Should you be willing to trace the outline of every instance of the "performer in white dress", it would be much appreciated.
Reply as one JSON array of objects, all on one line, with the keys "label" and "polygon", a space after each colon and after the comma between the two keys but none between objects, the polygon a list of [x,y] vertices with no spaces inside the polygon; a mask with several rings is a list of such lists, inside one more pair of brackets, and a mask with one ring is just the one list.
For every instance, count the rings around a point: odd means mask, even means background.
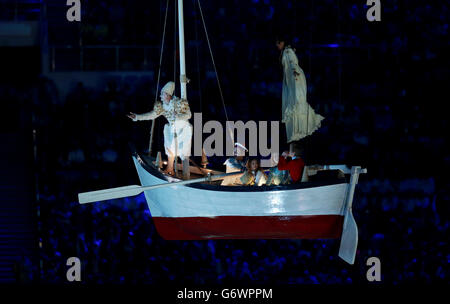
[{"label": "performer in white dress", "polygon": [[282,123],[285,123],[287,135],[287,142],[291,144],[292,151],[292,142],[297,141],[313,133],[319,128],[324,117],[316,113],[307,102],[307,88],[306,79],[303,71],[298,64],[298,59],[293,48],[287,44],[286,39],[278,39],[276,44],[281,53],[281,62],[283,69],[282,104]]},{"label": "performer in white dress", "polygon": [[175,88],[175,82],[169,82],[161,89],[161,98],[162,102],[156,102],[152,111],[147,113],[141,114],[129,113],[128,117],[134,121],[147,120],[154,119],[162,115],[169,121],[164,127],[164,141],[165,151],[168,156],[168,165],[166,171],[169,174],[174,175],[173,163],[174,165],[175,156],[179,157],[184,161],[188,160],[191,153],[191,142],[193,130],[192,126],[188,121],[191,117],[191,111],[187,100],[183,100],[173,95]]}]

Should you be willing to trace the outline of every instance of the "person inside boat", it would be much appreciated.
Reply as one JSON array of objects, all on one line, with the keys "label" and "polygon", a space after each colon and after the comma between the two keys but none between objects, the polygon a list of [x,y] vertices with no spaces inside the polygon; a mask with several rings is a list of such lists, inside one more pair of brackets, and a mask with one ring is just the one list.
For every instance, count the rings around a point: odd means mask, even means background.
[{"label": "person inside boat", "polygon": [[191,152],[191,142],[193,130],[192,126],[189,122],[191,115],[190,107],[187,100],[181,99],[173,95],[175,88],[175,83],[170,80],[161,90],[161,98],[162,102],[157,101],[154,106],[153,111],[142,114],[138,114],[130,112],[127,116],[134,121],[149,120],[154,119],[162,115],[169,121],[164,127],[164,141],[165,151],[168,156],[168,164],[165,173],[172,175],[174,175],[174,164],[175,156],[180,157],[184,161],[188,160]]},{"label": "person inside boat", "polygon": [[242,184],[242,185],[249,186],[261,186],[266,184],[267,178],[267,177],[263,170],[260,166],[260,160],[257,158],[252,157],[254,158],[249,158],[248,162],[247,163],[247,169],[245,173],[241,176],[240,180]]},{"label": "person inside boat", "polygon": [[278,169],[279,157],[275,157],[273,161],[274,161],[275,165],[269,169],[268,179],[267,180],[266,185],[271,186],[286,185],[291,183],[292,181],[291,176],[290,178],[289,170],[280,170]]},{"label": "person inside boat", "polygon": [[293,183],[296,183],[301,181],[302,176],[305,165],[304,161],[298,156],[297,157],[295,152],[292,152],[284,151],[281,156],[279,160],[277,168],[281,171],[281,170],[285,170],[289,171],[289,175]]},{"label": "person inside boat", "polygon": [[[226,167],[226,173],[229,173],[241,171],[243,172],[246,170],[246,166],[247,158],[246,153],[249,150],[245,146],[239,143],[235,143],[234,152],[234,156],[227,159],[224,163]],[[235,175],[224,178],[221,184],[223,186],[240,185],[240,177],[243,175]]]}]

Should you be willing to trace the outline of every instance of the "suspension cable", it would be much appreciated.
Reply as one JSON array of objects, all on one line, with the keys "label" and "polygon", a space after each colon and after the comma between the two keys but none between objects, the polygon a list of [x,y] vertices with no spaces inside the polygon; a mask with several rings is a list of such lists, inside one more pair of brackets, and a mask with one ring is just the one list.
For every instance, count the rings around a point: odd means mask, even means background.
[{"label": "suspension cable", "polygon": [[[155,93],[155,99],[154,103],[156,103],[158,98],[158,93],[160,78],[160,74],[161,70],[162,62],[164,47],[166,28],[168,12],[169,0],[167,0],[166,7],[165,17],[164,22],[163,32],[161,44],[161,48],[160,55],[158,71],[157,82]],[[150,137],[149,150],[149,154],[151,157],[153,139],[155,124],[155,120],[152,120],[151,133]]]},{"label": "suspension cable", "polygon": [[223,95],[217,70],[214,59],[211,46],[210,43],[208,34],[204,18],[200,2],[200,0],[197,0],[201,17],[205,33],[212,61],[215,72],[216,77],[220,94],[221,99],[227,121],[229,121],[226,109]]},{"label": "suspension cable", "polygon": [[177,21],[177,4],[175,0],[174,2],[174,72],[173,81],[176,83],[177,62],[177,28],[178,30]]},{"label": "suspension cable", "polygon": [[[224,111],[226,119],[226,121],[230,121],[229,120],[224,100],[223,94],[220,83],[219,77],[215,63],[214,58],[212,51],[206,26],[201,6],[200,1],[201,0],[197,0],[201,17],[205,33],[207,40],[208,46],[212,61],[216,77],[220,95],[222,104]],[[229,134],[229,137],[232,143],[233,147],[235,143],[234,138],[234,132],[228,124],[226,123],[227,127],[227,130]]]},{"label": "suspension cable", "polygon": [[[201,80],[201,76],[199,62],[199,57],[198,30],[198,22],[197,13],[195,13],[195,17],[194,22],[195,20],[195,30],[196,50],[196,57],[197,69],[197,73],[198,81],[197,79],[199,94],[200,110],[204,109],[203,108],[202,103],[202,99]],[[196,4],[195,0],[191,0],[193,1],[194,9],[195,11]]]},{"label": "suspension cable", "polygon": [[168,10],[169,0],[167,0],[166,7],[165,17],[164,24],[162,39],[161,45],[161,49],[159,63],[158,73],[156,90],[155,99],[155,103],[157,100],[157,98],[160,79],[160,75],[162,62],[164,46],[166,29],[167,20]]},{"label": "suspension cable", "polygon": [[340,9],[340,0],[337,1],[338,13],[338,18],[337,16],[338,22],[337,26],[338,34],[338,92],[339,104],[342,105],[342,63],[341,48],[342,44],[341,33],[341,24],[340,20],[341,16]]},{"label": "suspension cable", "polygon": [[[310,21],[311,27],[310,25],[309,46],[309,73],[310,77],[308,78],[312,81],[312,57],[313,43],[312,34],[313,30],[312,30],[314,19],[313,21],[314,11],[314,0],[312,0],[311,3]],[[307,118],[306,120],[307,124],[306,133],[308,137],[309,129],[309,110],[311,106],[308,101],[308,99],[306,98],[307,102]],[[309,150],[308,139],[305,138],[305,144],[304,149],[305,159],[310,157],[308,156]],[[307,98],[307,93],[308,90],[306,88],[306,96]],[[307,86],[308,88],[308,83]]]},{"label": "suspension cable", "polygon": [[[309,54],[309,70],[310,80],[312,77],[311,78],[312,56],[312,30],[310,30],[310,42],[309,49],[310,47]],[[307,124],[306,133],[308,137],[309,127],[309,110],[310,106],[308,102],[307,95],[307,89],[306,87],[306,91],[307,111]],[[314,0],[312,0],[311,9],[311,18],[312,20],[312,16],[314,12]],[[312,28],[313,21],[311,20],[311,26]],[[305,151],[306,152],[307,154],[307,151]],[[305,149],[306,150],[306,146]]]}]

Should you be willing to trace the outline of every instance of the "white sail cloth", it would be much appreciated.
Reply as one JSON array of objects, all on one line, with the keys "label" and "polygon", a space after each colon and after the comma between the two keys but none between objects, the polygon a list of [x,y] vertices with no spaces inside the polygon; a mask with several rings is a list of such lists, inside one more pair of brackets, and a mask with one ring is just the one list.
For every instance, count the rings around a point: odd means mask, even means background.
[{"label": "white sail cloth", "polygon": [[[307,88],[306,79],[303,71],[298,64],[298,59],[293,49],[289,46],[284,48],[282,56],[283,75],[282,98],[282,122],[285,123],[287,135],[287,142],[297,141],[313,133],[319,128],[324,117],[316,113],[307,102]],[[298,75],[294,75],[295,71]]]}]

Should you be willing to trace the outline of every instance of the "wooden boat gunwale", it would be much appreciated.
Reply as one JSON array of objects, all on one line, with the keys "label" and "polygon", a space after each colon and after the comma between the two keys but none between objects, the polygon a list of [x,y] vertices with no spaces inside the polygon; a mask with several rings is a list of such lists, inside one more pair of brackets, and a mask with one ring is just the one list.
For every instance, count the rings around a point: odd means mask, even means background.
[{"label": "wooden boat gunwale", "polygon": [[[196,188],[198,189],[210,191],[233,192],[258,192],[281,191],[285,191],[303,189],[320,187],[333,185],[340,184],[348,184],[350,179],[348,175],[345,175],[345,178],[341,179],[330,180],[322,181],[313,181],[289,184],[290,185],[279,185],[267,186],[265,185],[257,187],[241,186],[224,186],[205,183],[200,183],[184,185],[186,187]],[[138,152],[135,152],[134,155],[138,160],[144,169],[150,174],[158,178],[163,182],[169,182],[166,176],[156,168],[153,164],[146,162],[144,158],[142,158]]]},{"label": "wooden boat gunwale", "polygon": [[[261,214],[246,214],[253,209],[238,213],[218,211],[213,209],[193,214],[193,208],[178,206],[174,209],[173,203],[168,204],[169,197],[150,198],[145,193],[148,206],[157,227],[158,233],[167,240],[231,239],[249,239],[272,238],[276,239],[331,238],[326,235],[317,235],[311,234],[311,227],[308,226],[283,236],[279,235],[271,235],[271,229],[262,235],[261,231],[257,229],[259,234],[255,235],[249,235],[249,230],[254,228],[253,224],[248,225],[248,219],[255,218],[272,221],[269,226],[280,221],[284,224],[277,228],[284,229],[291,227],[290,225],[286,226],[285,220],[296,218],[298,224],[312,218],[334,215],[339,216],[333,222],[341,227],[333,232],[340,234],[339,257],[350,264],[354,264],[358,241],[358,228],[352,213],[353,194],[360,174],[368,171],[358,166],[352,166],[349,182],[347,176],[343,180],[323,182],[306,182],[284,186],[249,187],[245,186],[224,186],[202,183],[183,185],[185,191],[192,194],[191,190],[211,191],[203,196],[215,195],[223,198],[221,206],[225,208],[233,207],[224,203],[223,199],[228,198],[223,193],[228,190],[233,191],[233,195],[240,193],[255,203],[259,193],[270,195],[290,195],[294,201],[298,201],[300,193],[304,191],[306,196],[309,191],[329,191],[327,185],[333,188],[333,186],[345,185],[345,192],[340,210],[335,212],[309,211],[305,214],[298,213],[294,205],[293,214],[275,214],[276,220],[270,215],[266,215],[264,209]],[[167,183],[171,181],[170,175],[166,177],[152,162],[152,158],[142,159],[136,151],[133,157],[142,184],[144,185],[141,174],[150,176],[158,182]],[[221,226],[230,218],[234,223],[232,227],[244,227],[238,231],[231,231],[227,228],[224,233]],[[203,235],[204,231],[198,229],[205,229],[213,234]],[[153,202],[162,199],[166,202],[163,204]],[[158,215],[153,214],[153,208],[157,207]],[[218,221],[216,227],[212,230],[213,221]],[[320,233],[329,233],[330,226]],[[260,208],[267,208],[272,206],[262,204]],[[277,233],[286,233],[286,231],[277,230]],[[243,223],[239,218],[247,219]],[[140,174],[138,166],[142,169]],[[334,234],[332,238],[339,237]],[[198,191],[199,197],[203,197]],[[257,192],[253,195],[247,194]],[[328,219],[324,221],[329,224]],[[291,193],[290,191],[300,190]],[[315,223],[311,225],[317,227]],[[183,191],[183,187],[179,191]]]}]

